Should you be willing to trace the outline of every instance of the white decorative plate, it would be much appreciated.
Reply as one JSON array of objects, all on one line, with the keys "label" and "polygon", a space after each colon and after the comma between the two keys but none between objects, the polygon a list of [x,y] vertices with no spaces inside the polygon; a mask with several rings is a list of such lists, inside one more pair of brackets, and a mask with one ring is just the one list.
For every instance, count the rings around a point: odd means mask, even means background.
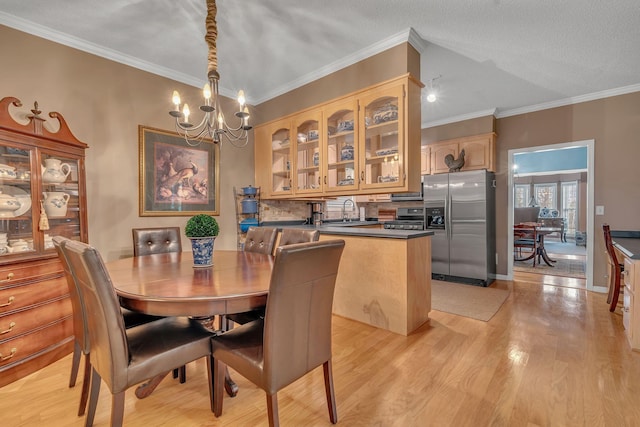
[{"label": "white decorative plate", "polygon": [[12,213],[14,217],[23,215],[31,209],[31,197],[29,193],[22,189],[18,187],[7,185],[0,185],[0,192],[13,196],[20,201],[21,207]]}]

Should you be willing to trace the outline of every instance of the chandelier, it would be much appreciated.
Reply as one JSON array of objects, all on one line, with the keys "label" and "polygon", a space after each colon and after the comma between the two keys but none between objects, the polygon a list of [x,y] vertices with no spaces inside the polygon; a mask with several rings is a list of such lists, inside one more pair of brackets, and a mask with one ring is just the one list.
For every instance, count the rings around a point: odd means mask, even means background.
[{"label": "chandelier", "polygon": [[244,147],[248,142],[248,132],[252,127],[248,124],[249,112],[245,103],[244,90],[239,90],[237,100],[239,104],[239,109],[235,114],[239,122],[237,127],[232,127],[228,125],[222,112],[218,85],[220,76],[217,70],[217,51],[216,47],[217,33],[216,15],[217,9],[215,0],[207,0],[207,11],[205,40],[208,46],[208,81],[203,87],[204,104],[198,108],[205,114],[199,124],[195,125],[190,122],[191,111],[186,103],[182,106],[182,111],[180,111],[181,100],[177,91],[173,90],[172,102],[176,108],[168,113],[175,118],[176,130],[180,136],[184,137],[187,144],[194,146],[200,144],[204,139],[209,138],[215,143],[221,143],[224,136],[235,147]]}]

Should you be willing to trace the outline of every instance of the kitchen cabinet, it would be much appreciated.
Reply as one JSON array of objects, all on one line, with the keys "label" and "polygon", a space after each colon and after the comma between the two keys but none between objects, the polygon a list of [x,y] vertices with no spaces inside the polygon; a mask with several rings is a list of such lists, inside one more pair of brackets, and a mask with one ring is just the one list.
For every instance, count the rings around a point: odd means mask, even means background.
[{"label": "kitchen cabinet", "polygon": [[421,146],[421,175],[426,175],[431,174],[431,160],[430,158],[431,154],[430,147],[426,145],[422,145],[424,146]]},{"label": "kitchen cabinet", "polygon": [[422,86],[408,74],[256,127],[255,137],[256,185],[268,188],[269,192],[263,192],[263,198],[290,198],[368,194],[376,194],[419,190],[421,170],[420,163],[420,90]]},{"label": "kitchen cabinet", "polygon": [[357,112],[358,106],[356,97],[349,97],[326,105],[323,109],[324,125],[323,134],[327,135],[322,156],[323,160],[324,189],[325,193],[341,193],[358,189],[358,165],[357,160],[359,155],[358,144]]},{"label": "kitchen cabinet", "polygon": [[624,269],[623,274],[624,284],[623,307],[623,322],[626,335],[632,349],[640,350],[640,307],[635,306],[638,301],[635,297],[636,286],[640,281],[640,261],[631,259],[624,257]]},{"label": "kitchen cabinet", "polygon": [[449,167],[445,161],[446,155],[452,155],[454,159],[458,159],[463,149],[465,153],[465,163],[461,170],[465,171],[470,170],[478,170],[485,169],[489,171],[495,171],[495,133],[489,133],[487,134],[477,135],[443,141],[427,145],[430,148],[431,174],[445,173],[449,173]]},{"label": "kitchen cabinet", "polygon": [[[60,235],[71,239],[87,242],[87,224],[84,151],[88,146],[75,138],[60,114],[51,112],[49,116],[59,122],[59,131],[49,131],[36,102],[30,114],[23,114],[29,122],[25,125],[15,122],[9,112],[9,108],[23,106],[17,98],[6,97],[0,100],[0,387],[39,369],[69,353],[73,346],[72,314],[66,279],[51,240],[53,236]],[[20,117],[21,112],[17,111],[13,115]]]}]

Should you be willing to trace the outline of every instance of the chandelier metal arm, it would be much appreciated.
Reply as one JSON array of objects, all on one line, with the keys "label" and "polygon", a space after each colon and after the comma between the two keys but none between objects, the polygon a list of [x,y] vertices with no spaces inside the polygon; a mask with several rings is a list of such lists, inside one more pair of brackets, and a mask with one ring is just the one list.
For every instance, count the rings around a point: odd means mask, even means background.
[{"label": "chandelier metal arm", "polygon": [[180,98],[178,93],[174,90],[173,103],[176,108],[168,113],[175,118],[176,131],[183,136],[189,145],[198,145],[208,137],[215,143],[221,143],[224,137],[236,147],[245,147],[248,142],[248,132],[252,127],[248,124],[249,112],[245,104],[244,94],[242,90],[238,93],[239,110],[234,114],[239,120],[239,125],[235,127],[230,126],[226,121],[222,112],[218,85],[220,76],[217,70],[217,53],[216,42],[218,33],[216,19],[217,9],[215,0],[207,0],[206,34],[205,39],[208,46],[208,82],[203,89],[204,103],[199,108],[205,115],[197,126],[189,123],[189,117],[191,113],[187,104],[183,104],[182,111],[180,111]]}]

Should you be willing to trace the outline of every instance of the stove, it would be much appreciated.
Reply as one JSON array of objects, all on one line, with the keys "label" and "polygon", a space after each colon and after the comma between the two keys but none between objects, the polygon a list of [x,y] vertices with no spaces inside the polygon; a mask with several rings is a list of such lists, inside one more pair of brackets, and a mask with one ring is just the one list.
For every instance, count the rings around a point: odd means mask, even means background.
[{"label": "stove", "polygon": [[396,220],[384,222],[384,228],[387,229],[416,230],[421,230],[425,229],[425,210],[423,206],[418,207],[401,207],[396,209]]}]

